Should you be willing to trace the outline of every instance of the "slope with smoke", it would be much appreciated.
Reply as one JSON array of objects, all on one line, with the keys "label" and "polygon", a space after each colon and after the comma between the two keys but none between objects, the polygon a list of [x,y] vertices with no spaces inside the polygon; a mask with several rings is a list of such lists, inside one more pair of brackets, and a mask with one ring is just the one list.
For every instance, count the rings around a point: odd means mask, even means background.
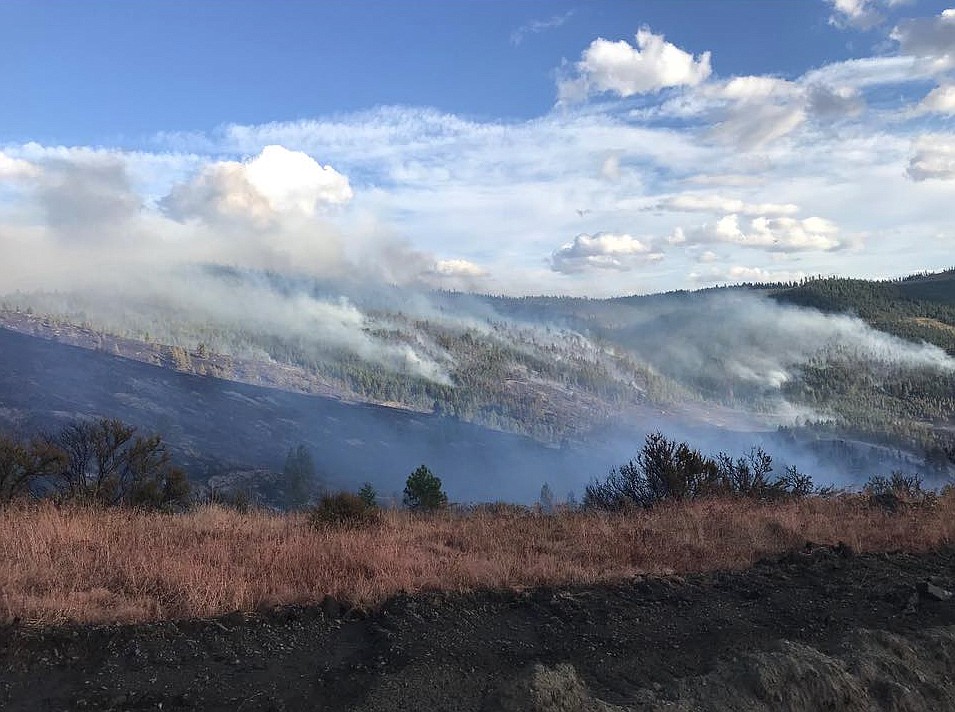
[{"label": "slope with smoke", "polygon": [[[6,306],[32,309],[115,334],[194,349],[201,343],[218,352],[252,360],[294,363],[324,376],[347,373],[335,363],[357,364],[374,382],[375,400],[428,411],[433,407],[494,428],[511,429],[555,442],[597,437],[611,422],[617,430],[662,428],[674,433],[693,423],[674,420],[672,404],[697,404],[679,411],[688,421],[707,422],[715,403],[737,410],[738,424],[793,422],[797,417],[824,420],[832,414],[788,398],[787,389],[806,365],[845,352],[872,368],[927,370],[951,378],[955,361],[936,347],[903,341],[873,329],[858,318],[783,305],[753,290],[728,290],[607,300],[543,299],[532,302],[472,295],[483,271],[469,262],[425,254],[377,227],[343,229],[335,217],[354,195],[349,178],[304,154],[271,145],[247,160],[199,164],[151,198],[129,167],[130,157],[107,152],[44,149],[32,158],[0,161],[6,209],[0,212],[0,293]],[[340,378],[346,396],[365,395],[347,382],[354,369]],[[667,422],[652,423],[652,414],[669,410]]]},{"label": "slope with smoke", "polygon": [[813,309],[781,304],[762,294],[750,291],[721,290],[693,294],[671,295],[643,300],[628,310],[626,321],[607,331],[608,338],[618,340],[661,371],[682,382],[691,383],[706,379],[736,383],[766,395],[777,394],[810,359],[833,349],[846,350],[865,362],[950,373],[955,372],[955,360],[935,345],[912,343],[876,330],[857,317],[845,314],[825,314]]},{"label": "slope with smoke", "polygon": [[[152,304],[159,313],[147,317],[162,322],[169,315],[188,315],[188,321],[218,325],[224,330],[250,328],[284,338],[304,339],[325,350],[342,350],[385,367],[441,382],[448,381],[440,349],[381,343],[371,333],[381,326],[345,297],[317,298],[306,290],[280,289],[255,274],[286,274],[353,283],[396,281],[423,286],[467,286],[480,269],[464,260],[439,260],[373,231],[345,236],[330,219],[354,195],[347,177],[303,153],[268,145],[260,154],[244,161],[221,161],[201,166],[154,201],[143,197],[144,187],[135,185],[128,154],[80,149],[42,149],[34,160],[4,158],[0,186],[7,198],[0,216],[0,293],[39,291],[80,295],[92,310],[91,320],[103,328],[129,330],[135,305]],[[242,273],[243,279],[223,279],[217,265]],[[139,333],[163,333],[156,325],[140,324]]]}]

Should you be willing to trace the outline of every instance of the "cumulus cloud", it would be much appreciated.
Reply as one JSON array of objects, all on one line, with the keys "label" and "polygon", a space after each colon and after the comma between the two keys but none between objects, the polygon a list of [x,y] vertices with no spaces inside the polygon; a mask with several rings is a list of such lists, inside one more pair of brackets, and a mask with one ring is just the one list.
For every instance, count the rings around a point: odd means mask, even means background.
[{"label": "cumulus cloud", "polygon": [[601,232],[593,235],[583,233],[576,236],[573,241],[562,246],[551,255],[551,267],[554,271],[566,274],[576,273],[592,268],[596,269],[629,270],[641,263],[662,260],[662,253],[653,251],[650,245],[628,234],[620,233]]},{"label": "cumulus cloud", "polygon": [[678,212],[702,212],[718,214],[771,215],[793,215],[799,212],[799,207],[794,204],[756,203],[747,203],[741,200],[713,194],[683,193],[668,197],[656,204],[654,209]]},{"label": "cumulus cloud", "polygon": [[934,89],[921,101],[916,110],[917,113],[927,112],[945,114],[955,114],[955,84],[942,84]]},{"label": "cumulus cloud", "polygon": [[420,276],[420,281],[426,286],[444,289],[451,289],[463,291],[480,291],[484,290],[489,273],[485,268],[471,261],[463,259],[437,259],[429,267],[423,270]]},{"label": "cumulus cloud", "polygon": [[860,29],[868,29],[882,22],[884,18],[876,9],[876,2],[872,0],[828,0],[833,8],[833,13],[829,20],[830,24],[841,27],[850,26]]},{"label": "cumulus cloud", "polygon": [[[306,156],[282,149],[266,151],[248,162],[213,162],[200,169],[192,179],[177,184],[158,211],[137,191],[128,169],[129,157],[121,152],[72,150],[54,151],[33,163],[18,158],[3,162],[5,173],[30,176],[16,196],[14,219],[0,203],[0,293],[42,290],[77,295],[89,308],[88,315],[123,332],[149,319],[167,319],[185,326],[214,323],[294,338],[317,353],[344,350],[392,369],[447,383],[443,352],[433,344],[395,344],[373,335],[383,324],[345,299],[317,299],[311,277],[332,276],[343,281],[353,278],[358,291],[374,276],[343,260],[340,236],[314,214],[323,204],[335,204],[350,195],[350,187]],[[462,261],[436,262],[423,255],[422,275],[432,268],[448,279],[474,278],[478,268]]]},{"label": "cumulus cloud", "polygon": [[34,165],[28,161],[8,156],[4,153],[0,151],[0,181],[6,180],[13,181],[29,178],[37,177],[39,174],[39,169]]},{"label": "cumulus cloud", "polygon": [[892,30],[891,38],[899,43],[899,50],[903,54],[930,60],[933,67],[940,72],[955,67],[955,9],[946,9],[938,16],[926,18],[913,18],[902,21]]},{"label": "cumulus cloud", "polygon": [[222,161],[205,166],[192,180],[175,186],[161,204],[168,215],[179,220],[197,218],[210,222],[221,220],[249,220],[261,226],[268,226],[277,216],[293,214],[311,217],[319,207],[345,204],[354,196],[348,179],[330,166],[323,166],[303,152],[290,150],[278,145],[268,145],[254,158],[244,162]]},{"label": "cumulus cloud", "polygon": [[676,245],[699,245],[722,243],[748,248],[759,248],[774,252],[829,251],[837,249],[843,245],[838,236],[838,227],[830,221],[817,217],[799,219],[788,217],[754,217],[744,228],[737,214],[729,214],[713,223],[708,223],[688,231],[678,228],[668,238],[668,243]]},{"label": "cumulus cloud", "polygon": [[558,82],[558,99],[563,102],[581,101],[594,94],[609,93],[624,97],[655,92],[668,87],[697,86],[711,75],[710,52],[705,52],[696,58],[691,54],[666,41],[663,35],[653,34],[649,28],[643,27],[636,34],[636,47],[624,40],[614,42],[599,37],[590,44],[574,67],[575,75]]},{"label": "cumulus cloud", "polygon": [[928,134],[920,137],[915,143],[915,151],[910,159],[907,171],[908,176],[913,180],[919,182],[933,179],[944,180],[950,180],[955,179],[955,134]]},{"label": "cumulus cloud", "polygon": [[865,104],[858,89],[850,86],[833,87],[820,84],[810,84],[806,91],[806,98],[808,113],[812,116],[818,118],[839,118],[849,116],[857,116],[864,110]]},{"label": "cumulus cloud", "polygon": [[437,274],[445,276],[481,277],[487,274],[486,270],[474,263],[467,260],[459,259],[451,259],[447,260],[438,260],[435,264],[433,271]]}]

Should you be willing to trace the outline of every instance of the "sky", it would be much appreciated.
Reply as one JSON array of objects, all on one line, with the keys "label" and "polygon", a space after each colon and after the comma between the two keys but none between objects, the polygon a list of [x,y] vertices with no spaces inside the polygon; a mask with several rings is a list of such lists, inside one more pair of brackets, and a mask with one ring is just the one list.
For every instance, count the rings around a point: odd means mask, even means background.
[{"label": "sky", "polygon": [[0,290],[74,287],[151,268],[206,263],[284,271],[319,277],[362,276],[390,283],[508,294],[618,295],[833,274],[882,278],[955,266],[955,6],[931,0],[629,0],[625,2],[355,1],[347,3],[212,1],[73,2],[0,2]]}]

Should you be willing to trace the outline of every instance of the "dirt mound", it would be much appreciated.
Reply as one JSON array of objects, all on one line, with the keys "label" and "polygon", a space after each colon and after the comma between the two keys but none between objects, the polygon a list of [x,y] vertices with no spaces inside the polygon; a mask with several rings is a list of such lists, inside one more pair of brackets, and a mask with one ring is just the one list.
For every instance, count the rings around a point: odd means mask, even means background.
[{"label": "dirt mound", "polygon": [[294,710],[518,710],[610,712],[616,710],[955,709],[955,600],[945,595],[955,589],[955,552],[855,556],[848,548],[812,548],[764,563],[746,571],[683,578],[641,579],[611,585],[513,592],[437,593],[397,597],[371,613],[352,611],[332,600],[322,606],[233,615],[213,621],[184,621],[132,626],[33,628],[15,625],[0,629],[0,706],[6,710],[113,709]]}]

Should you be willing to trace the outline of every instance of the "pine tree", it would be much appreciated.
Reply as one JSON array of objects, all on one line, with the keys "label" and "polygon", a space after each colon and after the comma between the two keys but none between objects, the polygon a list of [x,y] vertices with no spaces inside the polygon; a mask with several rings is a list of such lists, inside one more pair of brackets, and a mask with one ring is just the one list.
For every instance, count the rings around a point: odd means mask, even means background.
[{"label": "pine tree", "polygon": [[442,488],[442,481],[423,464],[413,472],[407,479],[403,499],[405,506],[415,510],[434,510],[442,508],[447,505],[448,499]]}]

